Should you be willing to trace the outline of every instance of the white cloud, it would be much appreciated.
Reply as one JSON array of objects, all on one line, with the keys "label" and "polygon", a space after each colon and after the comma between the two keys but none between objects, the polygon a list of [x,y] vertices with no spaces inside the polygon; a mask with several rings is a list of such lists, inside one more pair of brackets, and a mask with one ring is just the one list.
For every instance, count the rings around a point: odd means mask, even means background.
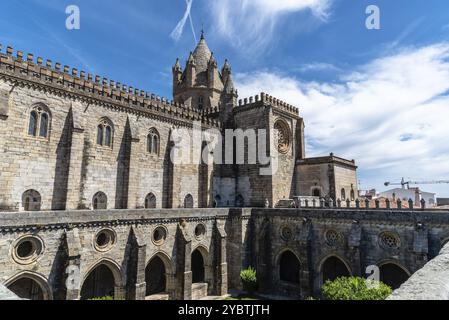
[{"label": "white cloud", "polygon": [[219,34],[229,40],[237,47],[255,52],[265,46],[270,42],[277,23],[280,18],[287,14],[306,10],[310,10],[315,17],[324,21],[328,17],[330,4],[334,0],[233,0],[212,0],[210,3],[212,15],[212,19],[216,24],[216,28]]},{"label": "white cloud", "polygon": [[[263,91],[299,107],[301,114],[305,119],[308,144],[308,156],[323,155],[333,151],[344,157],[357,159],[362,177],[372,177],[370,184],[379,188],[384,181],[404,177],[431,179],[449,178],[449,124],[449,42],[426,47],[405,49],[393,55],[375,60],[341,77],[339,81],[331,83],[304,82],[290,76],[263,71],[252,74],[237,74],[236,81],[241,97],[253,95]],[[447,185],[441,187],[442,192],[449,196],[449,189]]]}]

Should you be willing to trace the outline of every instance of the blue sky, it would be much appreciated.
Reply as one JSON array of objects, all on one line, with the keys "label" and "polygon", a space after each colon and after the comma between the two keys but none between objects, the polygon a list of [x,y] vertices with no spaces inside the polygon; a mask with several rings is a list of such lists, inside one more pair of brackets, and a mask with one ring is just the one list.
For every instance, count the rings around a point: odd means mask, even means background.
[{"label": "blue sky", "polygon": [[[445,0],[370,0],[192,0],[191,15],[197,38],[203,25],[208,43],[221,65],[226,57],[230,60],[241,98],[264,91],[297,106],[306,122],[308,156],[323,155],[333,151],[340,156],[357,160],[362,189],[374,187],[381,191],[384,181],[399,181],[402,177],[418,180],[449,179],[449,128],[446,124],[449,116],[449,3]],[[179,40],[174,40],[170,35],[186,11],[186,0],[149,1],[145,0],[97,0],[93,1],[35,0],[18,1],[5,0],[0,13],[0,43],[77,68],[171,98],[171,68],[178,56],[184,62],[189,52],[196,46],[188,19]],[[81,30],[65,29],[66,7],[72,4],[78,5],[81,12]],[[380,8],[381,30],[369,30],[365,28],[366,7],[373,4]],[[428,185],[421,188],[449,198],[449,185]]]}]

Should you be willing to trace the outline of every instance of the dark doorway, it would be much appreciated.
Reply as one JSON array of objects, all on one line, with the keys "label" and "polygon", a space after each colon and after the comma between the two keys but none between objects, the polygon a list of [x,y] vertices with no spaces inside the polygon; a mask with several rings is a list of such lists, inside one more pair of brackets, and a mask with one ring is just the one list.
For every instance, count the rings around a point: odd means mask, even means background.
[{"label": "dark doorway", "polygon": [[166,273],[165,266],[163,262],[160,257],[154,257],[148,265],[145,272],[146,290],[146,296],[158,294],[166,292]]},{"label": "dark doorway", "polygon": [[87,300],[95,298],[110,297],[114,297],[115,282],[113,272],[105,265],[100,265],[92,271],[84,282],[81,291],[81,300]]},{"label": "dark doorway", "polygon": [[283,281],[298,284],[300,283],[300,274],[299,276],[300,268],[300,263],[296,256],[290,251],[285,251],[282,255],[280,259],[280,277],[281,281]]},{"label": "dark doorway", "polygon": [[33,300],[44,300],[44,295],[42,289],[38,283],[32,279],[28,278],[22,278],[17,280],[7,287],[8,289],[14,293],[19,297],[24,299]]},{"label": "dark doorway", "polygon": [[325,262],[322,267],[323,283],[327,281],[333,281],[341,277],[348,277],[350,276],[350,272],[346,266],[339,258],[335,257],[329,257]]},{"label": "dark doorway", "polygon": [[381,266],[380,269],[380,278],[381,282],[382,282],[389,286],[394,290],[398,289],[400,286],[408,280],[409,276],[404,270],[395,264],[389,263],[391,264],[386,264]]},{"label": "dark doorway", "polygon": [[199,250],[197,248],[192,254],[191,261],[192,267],[191,265],[192,271],[192,283],[204,283],[205,281],[205,273],[204,260],[203,256]]}]

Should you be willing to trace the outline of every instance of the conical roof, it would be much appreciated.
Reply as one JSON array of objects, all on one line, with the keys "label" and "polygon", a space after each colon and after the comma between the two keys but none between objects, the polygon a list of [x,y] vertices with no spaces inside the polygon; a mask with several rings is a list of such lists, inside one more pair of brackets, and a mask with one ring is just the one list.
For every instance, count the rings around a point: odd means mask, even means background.
[{"label": "conical roof", "polygon": [[208,62],[209,62],[212,55],[212,54],[207,44],[203,33],[199,42],[196,48],[193,53],[193,57],[195,61],[196,67],[197,72],[203,72],[207,70],[208,66]]}]

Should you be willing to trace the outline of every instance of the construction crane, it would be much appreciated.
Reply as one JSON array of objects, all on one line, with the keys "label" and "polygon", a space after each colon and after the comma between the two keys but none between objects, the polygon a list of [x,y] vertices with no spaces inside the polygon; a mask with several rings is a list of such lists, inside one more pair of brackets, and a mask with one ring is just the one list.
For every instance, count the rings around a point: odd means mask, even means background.
[{"label": "construction crane", "polygon": [[405,180],[403,177],[401,183],[397,183],[385,182],[384,186],[398,186],[407,187],[408,190],[410,187],[410,185],[414,185],[433,184],[449,184],[449,180],[445,180],[425,181],[405,181]]}]

